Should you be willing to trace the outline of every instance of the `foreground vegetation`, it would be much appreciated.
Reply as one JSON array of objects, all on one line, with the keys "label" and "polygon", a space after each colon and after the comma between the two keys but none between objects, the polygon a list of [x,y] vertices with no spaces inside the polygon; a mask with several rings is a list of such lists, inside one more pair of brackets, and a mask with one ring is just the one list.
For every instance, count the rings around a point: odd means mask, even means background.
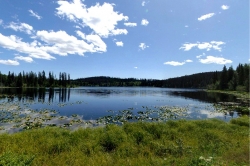
[{"label": "foreground vegetation", "polygon": [[126,123],[122,126],[108,125],[105,127],[81,129],[73,131],[55,127],[48,127],[40,129],[35,129],[13,134],[0,134],[0,165],[92,165],[185,165],[249,165],[249,116],[234,119],[227,123],[216,119],[208,120],[199,120],[189,121],[183,120],[152,123],[143,122],[131,123]]}]

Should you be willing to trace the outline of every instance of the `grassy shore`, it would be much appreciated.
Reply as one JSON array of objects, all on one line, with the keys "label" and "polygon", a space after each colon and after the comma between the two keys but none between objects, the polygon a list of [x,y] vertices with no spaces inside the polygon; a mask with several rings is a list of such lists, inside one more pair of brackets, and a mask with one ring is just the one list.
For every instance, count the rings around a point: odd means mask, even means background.
[{"label": "grassy shore", "polygon": [[187,121],[185,120],[149,123],[145,122],[127,123],[121,126],[112,125],[108,125],[104,127],[83,129],[72,131],[56,127],[49,127],[20,132],[13,134],[0,134],[0,165],[88,165],[92,166],[97,165],[114,165],[171,165],[227,165],[249,165],[249,116],[234,119],[227,123],[216,119],[208,120],[197,120]]},{"label": "grassy shore", "polygon": [[212,92],[223,93],[236,96],[237,97],[243,99],[250,99],[250,93],[248,92],[234,91],[220,90],[205,90],[208,92]]}]

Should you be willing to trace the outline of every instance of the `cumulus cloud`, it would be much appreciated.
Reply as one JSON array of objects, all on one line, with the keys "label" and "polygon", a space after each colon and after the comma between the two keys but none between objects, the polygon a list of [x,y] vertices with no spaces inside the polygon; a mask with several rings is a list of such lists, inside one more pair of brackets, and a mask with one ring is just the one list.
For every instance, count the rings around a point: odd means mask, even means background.
[{"label": "cumulus cloud", "polygon": [[87,39],[86,38],[85,34],[80,31],[76,31],[77,35],[83,39]]},{"label": "cumulus cloud", "polygon": [[213,63],[222,65],[223,64],[232,63],[232,61],[224,58],[222,57],[207,56],[205,59],[199,59],[200,62],[204,64],[209,64]]},{"label": "cumulus cloud", "polygon": [[14,60],[0,60],[0,64],[9,65],[15,65],[13,66],[19,65],[19,62]]},{"label": "cumulus cloud", "polygon": [[78,35],[82,35],[83,38],[86,39],[86,43],[84,40],[79,40],[74,36],[69,35],[64,31],[59,31],[55,32],[53,31],[47,32],[49,31],[37,31],[36,37],[45,42],[49,45],[47,46],[43,46],[41,49],[47,52],[64,56],[66,56],[69,54],[76,54],[81,55],[83,56],[85,52],[105,52],[106,50],[106,45],[101,39],[98,35],[85,35],[79,31],[77,31]]},{"label": "cumulus cloud", "polygon": [[30,57],[16,56],[18,57],[16,57],[13,59],[20,60],[30,63],[33,62],[33,59]]},{"label": "cumulus cloud", "polygon": [[92,45],[94,45],[92,53],[93,52],[106,52],[107,50],[106,51],[107,46],[106,45],[102,40],[100,37],[101,36],[95,35],[87,35],[86,37],[86,41]]},{"label": "cumulus cloud", "polygon": [[188,59],[188,60],[183,61],[185,62],[170,61],[163,63],[166,65],[179,66],[181,66],[187,63],[190,63],[194,61]]},{"label": "cumulus cloud", "polygon": [[118,41],[117,43],[116,41],[116,45],[122,47],[123,47],[123,42],[122,41]]},{"label": "cumulus cloud", "polygon": [[211,13],[203,15],[197,19],[200,21],[202,21],[207,19],[210,18],[216,14],[214,13]]},{"label": "cumulus cloud", "polygon": [[222,4],[221,9],[225,10],[229,9],[229,6],[225,5],[223,5]]},{"label": "cumulus cloud", "polygon": [[40,47],[38,45],[40,44],[36,41],[35,41],[31,43],[27,43],[23,42],[21,38],[16,37],[15,35],[5,36],[0,33],[0,46],[7,49],[14,50],[21,53],[27,54],[31,57],[35,58],[46,59],[48,60],[55,59],[54,57],[49,54]]},{"label": "cumulus cloud", "polygon": [[36,17],[39,21],[42,17],[37,14],[37,13],[32,10],[29,10],[31,16]]},{"label": "cumulus cloud", "polygon": [[137,23],[133,23],[129,22],[128,23],[124,23],[124,25],[129,27],[133,27],[137,26]]},{"label": "cumulus cloud", "polygon": [[210,51],[212,49],[219,51],[220,51],[223,49],[219,46],[225,44],[225,42],[219,41],[212,41],[210,42],[205,42],[199,43],[201,42],[193,43],[186,43],[182,45],[183,46],[178,49],[183,49],[184,51],[188,51],[192,49],[193,47],[197,47],[199,49],[207,49],[205,50]]},{"label": "cumulus cloud", "polygon": [[[22,60],[28,62],[32,62],[33,60],[32,58],[46,59],[47,60],[56,59],[50,54],[55,54],[63,56],[66,56],[70,54],[77,54],[83,56],[87,51],[92,53],[97,52],[101,53],[107,51],[107,47],[99,35],[94,34],[86,35],[80,31],[76,31],[77,35],[83,39],[81,41],[74,36],[69,35],[64,31],[56,31],[58,32],[51,31],[47,31],[41,30],[43,31],[38,31],[31,37],[35,40],[30,43],[21,41],[23,40],[15,35],[5,36],[0,33],[0,46],[7,49],[16,51],[20,53],[27,54],[28,57],[19,56],[14,59],[18,60]],[[21,28],[17,28],[17,30],[22,30]]]},{"label": "cumulus cloud", "polygon": [[81,0],[74,0],[70,2],[60,0],[56,2],[59,6],[59,7],[55,9],[57,10],[56,14],[60,17],[65,17],[69,20],[78,24],[84,27],[88,27],[92,29],[94,33],[102,37],[107,37],[111,35],[115,35],[126,34],[129,32],[125,29],[121,29],[117,28],[116,27],[119,21],[127,21],[128,17],[118,13],[118,12],[114,11],[113,4],[106,3],[106,2],[101,5],[98,3],[94,6],[92,6],[88,8],[83,4]]},{"label": "cumulus cloud", "polygon": [[147,26],[149,24],[148,20],[144,19],[142,19],[141,24],[142,25]]},{"label": "cumulus cloud", "polygon": [[141,5],[144,6],[145,6],[146,2],[144,0]]},{"label": "cumulus cloud", "polygon": [[4,27],[4,28],[8,28],[12,29],[16,31],[19,31],[24,32],[28,34],[32,34],[33,30],[33,27],[25,23],[17,23],[11,22],[9,25],[5,26]]},{"label": "cumulus cloud", "polygon": [[142,51],[143,50],[149,47],[150,46],[148,46],[144,43],[140,43],[139,47]]}]

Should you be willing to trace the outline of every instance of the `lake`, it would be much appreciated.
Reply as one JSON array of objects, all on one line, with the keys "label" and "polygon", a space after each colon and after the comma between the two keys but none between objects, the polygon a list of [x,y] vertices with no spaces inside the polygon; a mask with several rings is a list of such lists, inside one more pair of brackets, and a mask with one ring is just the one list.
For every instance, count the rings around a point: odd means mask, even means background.
[{"label": "lake", "polygon": [[[229,95],[218,93],[208,93],[202,90],[196,89],[178,89],[164,88],[142,87],[80,87],[76,88],[60,89],[62,88],[47,89],[25,88],[26,89],[12,88],[0,88],[0,94],[4,94],[0,99],[0,110],[2,110],[0,117],[0,125],[3,131],[12,130],[18,130],[22,128],[34,127],[34,123],[38,121],[38,125],[49,125],[56,124],[64,127],[71,126],[73,122],[77,122],[95,126],[94,122],[98,119],[102,122],[118,122],[117,117],[120,117],[119,121],[130,120],[150,120],[187,119],[197,119],[216,118],[228,121],[232,118],[239,117],[236,111],[225,112],[220,112],[213,104],[223,101],[230,102],[236,102],[236,97]],[[101,118],[106,117],[106,119]]]}]

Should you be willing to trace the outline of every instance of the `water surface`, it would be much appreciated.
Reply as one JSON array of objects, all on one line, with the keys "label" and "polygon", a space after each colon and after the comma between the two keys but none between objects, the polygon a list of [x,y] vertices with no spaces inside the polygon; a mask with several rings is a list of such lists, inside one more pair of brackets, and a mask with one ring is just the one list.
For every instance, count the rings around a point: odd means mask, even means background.
[{"label": "water surface", "polygon": [[[82,115],[84,120],[93,120],[110,114],[110,110],[115,111],[124,110],[130,108],[137,111],[142,111],[146,107],[153,108],[161,106],[165,106],[188,107],[189,111],[188,112],[190,116],[186,119],[209,118],[219,118],[227,121],[232,117],[237,117],[236,111],[226,115],[223,113],[215,113],[214,111],[213,104],[222,101],[235,101],[236,99],[234,96],[217,93],[210,93],[197,89],[179,89],[163,88],[141,87],[78,87],[80,88],[62,89],[58,88],[52,89],[43,89],[29,88],[25,89],[11,88],[6,88],[0,89],[0,93],[10,95],[1,99],[0,98],[0,103],[9,102],[17,102],[22,106],[28,103],[30,108],[35,110],[44,109],[52,109],[60,112],[60,115],[65,116],[70,116],[74,114]],[[14,94],[16,96],[10,96]]]}]

